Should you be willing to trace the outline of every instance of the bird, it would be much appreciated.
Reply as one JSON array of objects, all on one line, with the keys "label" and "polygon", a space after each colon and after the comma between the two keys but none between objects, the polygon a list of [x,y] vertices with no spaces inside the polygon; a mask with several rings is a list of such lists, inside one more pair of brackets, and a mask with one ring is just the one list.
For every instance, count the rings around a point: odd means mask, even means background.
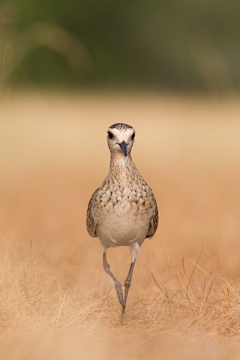
[{"label": "bird", "polygon": [[[122,309],[121,319],[123,320],[134,267],[138,253],[145,239],[147,238],[151,239],[157,230],[159,217],[157,203],[152,190],[140,174],[132,160],[131,153],[135,138],[135,131],[132,126],[122,123],[117,123],[110,126],[107,131],[107,142],[110,152],[110,166],[108,174],[100,187],[96,189],[91,198],[88,205],[86,222],[88,234],[92,237],[98,237],[102,245],[103,259],[103,267],[106,273],[114,280],[116,292]],[[111,247],[116,247],[118,246],[129,246],[131,255],[131,262],[130,269],[124,284],[125,290],[123,297],[122,286],[110,269],[106,256],[106,250]]]}]

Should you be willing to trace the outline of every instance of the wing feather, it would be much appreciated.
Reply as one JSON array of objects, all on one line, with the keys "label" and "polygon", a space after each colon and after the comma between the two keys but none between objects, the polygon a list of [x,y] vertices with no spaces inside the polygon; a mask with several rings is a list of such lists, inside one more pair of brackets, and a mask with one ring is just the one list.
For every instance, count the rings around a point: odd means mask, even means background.
[{"label": "wing feather", "polygon": [[99,189],[97,189],[93,194],[90,200],[88,205],[87,216],[86,224],[87,226],[87,230],[90,236],[93,237],[97,237],[96,230],[96,225],[97,225],[92,214],[92,210],[96,195]]},{"label": "wing feather", "polygon": [[157,204],[155,198],[154,200],[154,205],[156,210],[154,216],[150,219],[150,223],[148,232],[146,238],[147,238],[151,239],[155,233],[157,229],[158,225],[159,218]]}]

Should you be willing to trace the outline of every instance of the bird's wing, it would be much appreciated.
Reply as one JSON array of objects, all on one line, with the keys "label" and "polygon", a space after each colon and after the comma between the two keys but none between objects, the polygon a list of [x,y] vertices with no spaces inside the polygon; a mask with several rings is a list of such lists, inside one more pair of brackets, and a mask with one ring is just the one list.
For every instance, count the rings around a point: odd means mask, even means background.
[{"label": "bird's wing", "polygon": [[97,237],[96,230],[96,225],[97,225],[92,214],[92,210],[96,195],[98,191],[98,188],[93,194],[90,200],[88,205],[87,216],[86,227],[87,225],[87,230],[90,236],[95,237]]},{"label": "bird's wing", "polygon": [[146,238],[147,238],[151,239],[155,233],[157,229],[158,225],[158,220],[159,220],[157,204],[155,199],[154,198],[154,203],[156,211],[155,212],[154,216],[150,219],[150,223],[148,232]]}]

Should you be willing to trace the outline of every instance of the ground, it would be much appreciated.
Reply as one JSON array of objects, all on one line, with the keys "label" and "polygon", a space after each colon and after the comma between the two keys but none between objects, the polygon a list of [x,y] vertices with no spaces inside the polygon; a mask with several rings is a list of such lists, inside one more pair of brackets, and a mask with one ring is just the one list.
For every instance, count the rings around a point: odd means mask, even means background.
[{"label": "ground", "polygon": [[[239,259],[240,209],[240,143],[239,102],[237,98],[213,99],[145,93],[38,93],[33,91],[2,94],[0,103],[1,123],[0,143],[1,165],[1,196],[0,313],[1,317],[0,332],[2,359],[129,359],[158,359],[163,356],[167,359],[236,359],[239,355],[240,318]],[[103,269],[101,245],[98,239],[89,237],[85,225],[87,204],[92,194],[105,178],[109,165],[109,152],[106,141],[106,128],[117,122],[124,122],[133,126],[137,133],[132,155],[136,166],[153,190],[157,200],[160,216],[159,228],[153,239],[145,241],[136,263],[123,326],[120,321],[121,309],[116,296],[113,282]],[[116,248],[108,250],[108,260],[114,273],[123,284],[130,265],[129,248]]]}]

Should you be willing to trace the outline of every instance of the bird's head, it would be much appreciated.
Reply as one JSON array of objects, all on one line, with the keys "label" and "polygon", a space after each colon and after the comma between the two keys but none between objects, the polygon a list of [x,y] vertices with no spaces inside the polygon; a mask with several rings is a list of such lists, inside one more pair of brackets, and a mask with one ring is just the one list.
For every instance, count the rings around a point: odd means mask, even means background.
[{"label": "bird's head", "polygon": [[121,154],[121,155],[126,157],[130,155],[131,151],[134,141],[135,136],[135,132],[134,128],[129,125],[122,123],[116,123],[108,128],[107,133],[107,138],[108,146],[110,150],[111,154]]}]

